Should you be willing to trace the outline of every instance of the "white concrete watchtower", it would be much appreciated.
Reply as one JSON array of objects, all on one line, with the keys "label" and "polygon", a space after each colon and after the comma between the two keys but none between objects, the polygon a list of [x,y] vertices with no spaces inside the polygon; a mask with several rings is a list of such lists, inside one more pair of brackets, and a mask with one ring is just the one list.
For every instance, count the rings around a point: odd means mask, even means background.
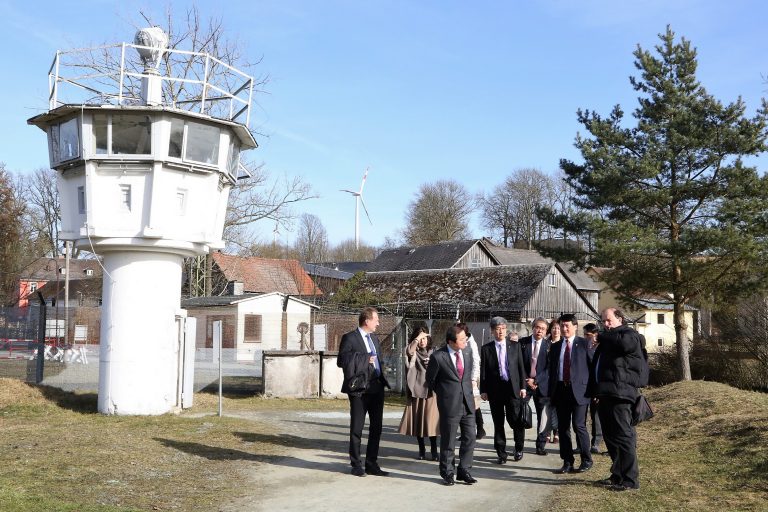
[{"label": "white concrete watchtower", "polygon": [[258,146],[248,128],[254,79],[210,55],[167,49],[168,38],[160,28],[140,29],[133,43],[57,53],[49,73],[49,111],[27,121],[47,132],[51,167],[57,170],[62,219],[61,238],[102,256],[105,270],[103,285],[98,408],[104,414],[146,415],[167,413],[178,405],[180,379],[178,318],[184,316],[180,304],[183,259],[223,247],[222,234],[229,193],[240,173],[239,152]]}]

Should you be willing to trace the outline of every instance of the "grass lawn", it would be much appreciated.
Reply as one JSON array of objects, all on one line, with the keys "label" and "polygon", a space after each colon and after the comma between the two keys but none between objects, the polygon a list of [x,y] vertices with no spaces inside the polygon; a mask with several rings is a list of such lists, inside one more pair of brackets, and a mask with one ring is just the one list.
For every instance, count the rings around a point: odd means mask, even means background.
[{"label": "grass lawn", "polygon": [[[195,407],[188,413],[150,417],[108,417],[96,413],[96,395],[64,393],[51,388],[32,386],[13,379],[0,379],[0,510],[4,512],[73,511],[94,512],[144,510],[216,511],[224,496],[234,497],[259,494],[258,482],[247,480],[254,464],[270,463],[292,448],[274,440],[270,427],[257,421],[207,415],[217,411],[218,396],[204,393],[195,396]],[[679,383],[646,391],[657,415],[638,429],[641,490],[616,494],[592,484],[609,474],[608,456],[595,456],[595,469],[584,475],[565,475],[542,511],[549,511],[768,510],[768,395],[742,391],[712,382]],[[304,410],[348,410],[348,400],[280,400],[234,394],[224,398],[224,412],[235,414],[239,411]],[[402,407],[400,396],[388,397],[387,404]]]},{"label": "grass lawn", "polygon": [[[218,418],[198,414],[217,411],[218,396],[199,393],[190,414],[143,417],[109,417],[96,413],[96,395],[66,393],[52,388],[32,386],[13,379],[0,379],[0,510],[4,512],[27,511],[103,511],[154,510],[204,511],[217,510],[223,496],[243,496],[246,488],[250,493],[259,492],[255,482],[246,481],[246,467],[278,457],[290,448],[273,442],[261,442],[257,439],[272,439],[271,430],[258,422],[228,417]],[[305,408],[318,409],[348,408],[347,400],[269,400],[235,395],[224,399],[224,412]]]},{"label": "grass lawn", "polygon": [[550,500],[541,510],[578,511],[768,511],[768,394],[743,391],[718,383],[695,381],[669,385],[644,391],[655,412],[655,417],[638,427],[638,449],[641,488],[637,491],[616,493],[595,485],[595,481],[609,476],[610,460],[607,455],[594,456],[595,466],[589,473],[566,475]]}]

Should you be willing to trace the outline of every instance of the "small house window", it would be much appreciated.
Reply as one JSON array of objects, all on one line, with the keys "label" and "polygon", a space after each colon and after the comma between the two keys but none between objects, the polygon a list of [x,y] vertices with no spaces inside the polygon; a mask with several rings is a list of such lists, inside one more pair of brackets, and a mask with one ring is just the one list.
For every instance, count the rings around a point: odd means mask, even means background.
[{"label": "small house window", "polygon": [[470,268],[479,268],[483,265],[479,256],[473,256],[470,263]]},{"label": "small house window", "polygon": [[262,342],[262,315],[244,315],[244,342],[249,343]]},{"label": "small house window", "polygon": [[67,272],[65,267],[59,267],[58,269],[58,273],[61,275],[66,275]]},{"label": "small house window", "polygon": [[86,276],[93,276],[94,271],[91,269],[85,269],[85,271],[84,271]]},{"label": "small house window", "polygon": [[658,347],[663,347],[664,345],[664,339],[662,338],[658,338],[657,343]]},{"label": "small house window", "polygon": [[556,274],[553,272],[548,275],[548,285],[551,286],[555,287],[556,285]]},{"label": "small house window", "polygon": [[29,286],[29,289],[30,293],[33,293],[37,291],[38,286],[37,282],[31,282]]},{"label": "small house window", "polygon": [[665,322],[665,314],[661,313],[662,314],[657,314],[657,323],[661,325],[663,325]]}]

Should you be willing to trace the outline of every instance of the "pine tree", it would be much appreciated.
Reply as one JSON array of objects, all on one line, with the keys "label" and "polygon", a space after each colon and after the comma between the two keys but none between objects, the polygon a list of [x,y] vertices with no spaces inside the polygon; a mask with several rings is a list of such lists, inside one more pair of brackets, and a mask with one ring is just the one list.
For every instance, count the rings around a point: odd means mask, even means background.
[{"label": "pine tree", "polygon": [[747,297],[768,284],[768,179],[743,162],[743,157],[758,155],[766,150],[766,101],[752,119],[745,116],[745,105],[740,98],[726,106],[706,92],[696,77],[697,53],[683,37],[676,43],[674,33],[668,26],[653,54],[638,46],[634,54],[639,77],[629,78],[639,96],[632,127],[618,104],[606,118],[589,111],[578,111],[578,119],[590,136],[575,138],[584,163],[560,160],[567,182],[575,189],[577,204],[592,214],[575,219],[557,218],[549,212],[543,212],[548,221],[575,232],[589,233],[594,242],[593,251],[567,254],[563,250],[556,257],[612,268],[606,278],[626,298],[648,295],[666,296],[673,305],[680,379],[691,380],[684,308],[694,299]]}]

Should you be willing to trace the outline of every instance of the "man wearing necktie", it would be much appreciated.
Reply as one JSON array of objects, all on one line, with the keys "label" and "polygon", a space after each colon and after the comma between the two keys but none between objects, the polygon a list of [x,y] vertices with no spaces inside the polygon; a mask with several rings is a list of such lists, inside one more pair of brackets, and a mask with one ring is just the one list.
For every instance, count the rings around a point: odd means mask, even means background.
[{"label": "man wearing necktie", "polygon": [[506,450],[505,419],[513,431],[515,445],[513,458],[516,462],[523,458],[525,430],[518,420],[526,396],[525,383],[526,375],[520,343],[511,343],[506,336],[507,329],[506,320],[501,317],[493,317],[489,324],[495,341],[485,344],[481,349],[480,388],[482,400],[489,400],[494,429],[494,447],[498,456],[497,463],[502,464],[507,462],[508,454]]},{"label": "man wearing necktie", "polygon": [[[441,452],[440,456],[439,471],[445,485],[454,485],[456,479],[467,484],[472,484],[478,482],[470,474],[476,437],[475,410],[471,376],[473,361],[471,350],[466,350],[468,337],[462,327],[452,325],[446,333],[446,346],[433,352],[427,367],[426,382],[429,389],[436,395],[439,414]],[[459,466],[454,478],[456,433],[460,430]]]},{"label": "man wearing necktie", "polygon": [[558,422],[560,455],[564,465],[556,472],[561,473],[575,472],[573,448],[569,430],[571,424],[577,437],[581,461],[578,471],[582,472],[587,471],[592,467],[589,436],[586,426],[586,414],[590,399],[587,395],[587,387],[589,376],[589,365],[593,356],[588,341],[581,337],[577,336],[578,322],[574,314],[564,314],[558,319],[563,335],[562,339],[550,347],[549,364],[550,390],[553,390],[552,400],[558,414]]},{"label": "man wearing necktie", "polygon": [[545,447],[548,435],[541,425],[544,414],[544,409],[549,401],[538,391],[537,375],[539,359],[546,358],[547,348],[545,339],[548,323],[544,318],[538,317],[532,323],[532,335],[520,339],[520,343],[525,371],[528,376],[526,386],[528,395],[533,397],[533,401],[537,417],[536,455],[547,455]]},{"label": "man wearing necktie", "polygon": [[[353,365],[367,365],[368,383],[364,391],[353,391],[347,388],[346,379],[341,391],[348,394],[350,405],[350,427],[349,452],[353,475],[362,477],[366,475],[387,476],[388,472],[382,470],[377,461],[383,421],[384,388],[390,386],[382,371],[380,360],[381,350],[379,340],[374,333],[379,324],[378,312],[375,308],[365,307],[359,315],[359,328],[343,335],[337,358],[337,366],[343,368]],[[369,419],[369,431],[365,465],[361,459],[360,450],[362,434],[366,413]]]}]

